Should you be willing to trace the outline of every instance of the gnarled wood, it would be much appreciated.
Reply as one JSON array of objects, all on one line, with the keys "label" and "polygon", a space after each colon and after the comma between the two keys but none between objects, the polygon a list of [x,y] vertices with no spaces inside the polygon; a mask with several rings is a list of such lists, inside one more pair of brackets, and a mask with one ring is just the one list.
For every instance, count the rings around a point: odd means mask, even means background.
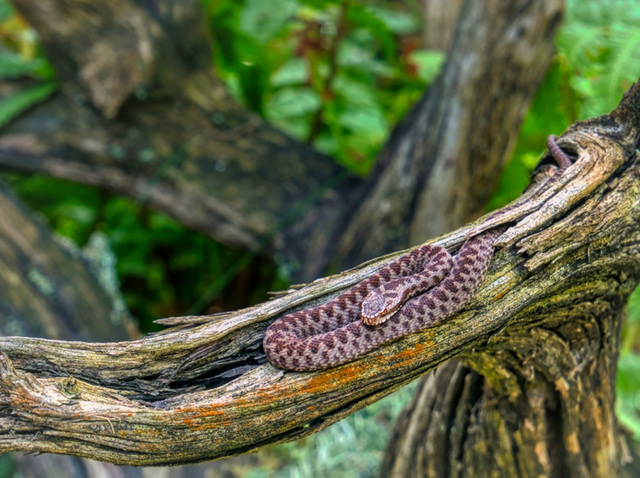
[{"label": "gnarled wood", "polygon": [[[619,433],[614,411],[616,363],[626,295],[637,281],[637,246],[633,244],[636,233],[619,237],[606,231],[610,228],[632,231],[637,220],[637,161],[638,89],[636,85],[612,116],[594,119],[571,128],[565,137],[571,140],[564,144],[583,156],[592,154],[591,169],[575,170],[563,178],[575,177],[566,186],[575,198],[564,204],[556,199],[509,231],[511,240],[527,235],[529,227],[559,214],[564,217],[535,236],[520,240],[520,248],[530,257],[526,267],[541,274],[553,274],[560,268],[576,267],[583,270],[566,291],[551,275],[547,284],[549,296],[532,307],[521,323],[513,323],[483,348],[461,355],[463,362],[449,362],[422,384],[412,403],[397,423],[386,453],[380,475],[396,477],[491,476],[499,469],[499,476],[622,476],[622,465],[629,464],[631,457],[623,435]],[[629,137],[623,155],[614,153],[606,144],[620,135]],[[631,254],[605,257],[606,249],[621,247]],[[606,176],[610,178],[608,188],[597,190]],[[559,310],[548,305],[565,302]],[[627,476],[637,476],[637,471],[629,470]],[[618,175],[630,175],[626,180]],[[549,269],[550,262],[558,265]]]},{"label": "gnarled wood", "polygon": [[[607,476],[620,468],[622,453],[613,411],[613,380],[622,306],[640,278],[640,226],[637,220],[640,204],[637,143],[640,120],[640,88],[636,84],[613,114],[571,126],[560,144],[573,146],[579,158],[566,172],[570,179],[533,210],[521,207],[517,214],[493,216],[514,224],[511,237],[496,254],[483,287],[465,309],[437,327],[384,346],[357,361],[319,373],[287,373],[265,363],[259,344],[265,327],[274,316],[321,301],[365,277],[391,259],[386,257],[345,273],[319,281],[254,308],[213,318],[211,322],[127,343],[87,344],[24,338],[7,338],[0,340],[0,451],[19,450],[77,454],[122,464],[155,464],[193,461],[247,452],[268,444],[294,439],[313,433],[390,392],[453,356],[466,358],[487,377],[485,392],[472,415],[458,414],[456,423],[467,426],[486,425],[486,443],[499,441],[500,454],[488,456],[480,440],[473,446],[453,449],[479,467],[482,455],[488,463],[529,474],[539,470],[577,476]],[[482,221],[436,241],[454,253],[465,236],[484,227]],[[189,349],[205,350],[198,361],[172,375]],[[461,395],[477,400],[477,383]],[[546,446],[555,435],[560,436],[561,449]],[[492,408],[499,401],[512,408]],[[508,412],[524,407],[521,415]],[[472,467],[470,474],[483,472]]]}]

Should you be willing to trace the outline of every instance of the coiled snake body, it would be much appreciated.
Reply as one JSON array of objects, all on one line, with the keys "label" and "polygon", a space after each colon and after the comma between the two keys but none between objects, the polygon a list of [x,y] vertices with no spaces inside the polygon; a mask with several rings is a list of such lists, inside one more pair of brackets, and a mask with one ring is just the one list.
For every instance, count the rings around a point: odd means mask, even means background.
[{"label": "coiled snake body", "polygon": [[278,367],[291,370],[306,371],[328,368],[350,361],[385,343],[434,325],[464,307],[473,296],[484,278],[493,252],[493,244],[502,231],[493,229],[468,240],[453,259],[444,247],[430,245],[422,246],[401,257],[370,277],[323,305],[289,314],[274,322],[267,330],[263,343],[268,359]]},{"label": "coiled snake body", "polygon": [[[383,344],[434,325],[461,309],[469,302],[483,281],[494,250],[494,244],[503,231],[502,226],[481,233],[467,241],[454,258],[443,247],[431,245],[420,247],[401,257],[370,277],[328,302],[317,307],[292,313],[277,320],[267,329],[263,342],[264,350],[270,362],[281,368],[299,371],[309,371],[327,368],[348,362]],[[548,186],[573,162],[557,145],[555,136],[550,136],[547,142],[551,154],[561,168],[544,186]]]}]

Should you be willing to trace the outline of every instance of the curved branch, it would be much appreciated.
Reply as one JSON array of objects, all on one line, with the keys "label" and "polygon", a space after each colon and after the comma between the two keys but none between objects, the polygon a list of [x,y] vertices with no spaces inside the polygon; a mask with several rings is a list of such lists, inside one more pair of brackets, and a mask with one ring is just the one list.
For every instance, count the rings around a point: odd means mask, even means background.
[{"label": "curved branch", "polygon": [[[498,223],[513,223],[495,257],[483,287],[466,308],[438,326],[393,342],[351,363],[322,372],[306,373],[284,372],[265,362],[260,343],[265,328],[273,317],[324,300],[372,273],[394,257],[385,257],[342,274],[318,281],[256,307],[216,317],[178,318],[168,321],[181,328],[129,343],[90,344],[23,338],[0,339],[0,451],[16,450],[67,453],[123,464],[144,465],[189,462],[247,452],[274,443],[296,439],[317,431],[389,393],[453,356],[490,358],[501,350],[529,350],[522,341],[527,332],[543,327],[557,329],[590,323],[580,354],[585,362],[602,364],[574,377],[582,387],[594,387],[608,408],[603,413],[602,432],[616,433],[611,382],[593,380],[600,373],[610,373],[615,360],[618,322],[612,320],[640,278],[640,227],[636,219],[640,205],[640,188],[636,180],[640,158],[637,152],[639,112],[628,112],[640,90],[636,85],[613,114],[572,126],[559,143],[567,150],[572,145],[579,159],[565,172],[567,179],[545,190],[544,201],[535,192],[525,201],[440,239],[437,243],[455,252],[466,236]],[[534,357],[544,379],[556,383],[571,377],[566,347],[540,347],[540,337]],[[608,451],[606,464],[619,455],[617,446],[601,439],[608,433],[584,434],[579,438]],[[564,425],[568,445],[575,434],[590,428],[590,424],[577,423],[569,412]],[[568,406],[584,396],[575,392],[560,396]],[[189,353],[192,359],[187,367],[178,368]],[[489,374],[491,366],[477,365]],[[504,392],[497,380],[494,390]]]}]

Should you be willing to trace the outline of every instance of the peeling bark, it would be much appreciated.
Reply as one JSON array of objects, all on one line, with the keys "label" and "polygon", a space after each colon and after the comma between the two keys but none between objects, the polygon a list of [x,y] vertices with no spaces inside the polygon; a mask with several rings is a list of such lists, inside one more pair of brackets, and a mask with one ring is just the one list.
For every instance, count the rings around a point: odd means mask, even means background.
[{"label": "peeling bark", "polygon": [[[610,476],[619,472],[625,452],[613,411],[615,370],[622,307],[640,278],[640,227],[636,219],[640,205],[640,190],[637,179],[640,157],[636,148],[640,137],[640,86],[635,85],[612,114],[573,125],[560,139],[560,146],[576,155],[576,162],[551,186],[531,190],[527,199],[441,238],[438,243],[454,252],[468,235],[499,224],[510,224],[482,288],[466,308],[438,326],[389,344],[351,363],[321,372],[287,373],[265,363],[260,347],[262,332],[270,320],[290,310],[324,300],[366,276],[393,258],[385,257],[351,271],[319,281],[259,306],[213,318],[176,318],[169,322],[182,325],[179,329],[129,343],[93,344],[6,337],[0,341],[0,451],[21,450],[75,454],[121,464],[141,465],[189,462],[248,452],[267,445],[306,436],[371,403],[450,358],[459,356],[483,374],[483,380],[451,365],[441,372],[453,385],[442,398],[447,413],[432,418],[432,436],[444,433],[458,459],[448,463],[449,454],[438,458],[433,474],[478,476],[495,473],[531,475]],[[184,369],[176,369],[189,349],[203,351],[199,361]]]}]

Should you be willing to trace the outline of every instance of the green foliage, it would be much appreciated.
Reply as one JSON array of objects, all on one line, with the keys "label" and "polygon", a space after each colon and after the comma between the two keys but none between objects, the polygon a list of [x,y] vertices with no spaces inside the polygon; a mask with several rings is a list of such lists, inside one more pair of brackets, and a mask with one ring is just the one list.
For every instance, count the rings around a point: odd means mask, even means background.
[{"label": "green foliage", "polygon": [[187,230],[180,224],[163,214],[150,211],[131,200],[113,196],[96,188],[61,180],[37,177],[23,178],[12,176],[7,178],[16,191],[31,208],[38,211],[47,218],[51,227],[59,234],[82,246],[86,245],[97,231],[109,238],[111,247],[117,258],[116,269],[127,306],[138,319],[143,330],[148,331],[159,329],[151,322],[160,317],[236,309],[267,299],[267,291],[284,289],[287,284],[277,273],[275,265],[250,253],[220,245],[202,234]]},{"label": "green foliage", "polygon": [[372,165],[376,154],[394,125],[423,93],[425,85],[435,77],[443,60],[442,53],[416,49],[416,35],[420,27],[417,17],[394,2],[377,2],[373,5],[358,2],[278,0],[274,2],[255,0],[236,2],[208,0],[205,4],[210,15],[213,34],[216,70],[225,80],[232,90],[247,106],[298,138],[309,142],[358,173],[365,174]]},{"label": "green foliage", "polygon": [[244,7],[240,12],[239,19],[240,19],[239,30],[252,37],[259,43],[268,41],[276,36],[286,25],[290,17],[296,14],[299,5],[296,0],[272,0],[268,2],[261,0],[246,0]]},{"label": "green foliage", "polygon": [[519,195],[528,182],[529,175],[545,148],[546,134],[560,134],[571,122],[604,114],[612,110],[618,103],[623,94],[638,77],[640,70],[640,3],[633,0],[567,0],[566,5],[566,19],[556,39],[558,54],[538,92],[521,130],[513,160],[504,172],[498,191],[489,206],[489,210],[500,207]]},{"label": "green foliage", "polygon": [[637,80],[640,69],[640,5],[636,0],[596,1],[568,0],[567,5],[567,20],[557,40],[561,59],[570,73],[570,86],[580,98],[578,111],[579,119],[600,115],[608,111],[618,103],[623,92]]},{"label": "green foliage", "polygon": [[57,88],[56,82],[48,82],[20,92],[16,94],[0,101],[0,128],[24,111],[35,104],[43,101],[51,95]]},{"label": "green foliage", "polygon": [[[27,54],[21,54],[11,51],[4,52],[0,42],[0,79],[14,79],[22,77],[30,77],[44,82],[20,91],[13,95],[5,98],[0,98],[0,128],[32,106],[47,99],[57,88],[54,78],[54,72],[47,60],[42,57],[31,57]],[[12,44],[17,49],[29,43],[31,37],[28,33],[28,28],[15,20],[10,4],[5,0],[0,0],[0,31],[8,24],[7,31],[15,33]]]}]

